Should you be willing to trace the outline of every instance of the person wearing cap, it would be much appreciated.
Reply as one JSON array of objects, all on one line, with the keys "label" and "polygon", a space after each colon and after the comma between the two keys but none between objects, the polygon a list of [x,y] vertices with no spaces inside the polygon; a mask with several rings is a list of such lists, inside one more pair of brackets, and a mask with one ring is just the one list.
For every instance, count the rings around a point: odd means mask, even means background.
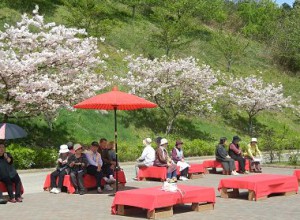
[{"label": "person wearing cap", "polygon": [[226,150],[226,144],[227,138],[225,137],[221,137],[220,140],[219,144],[216,147],[215,153],[216,159],[217,161],[221,162],[222,165],[224,170],[224,174],[227,175],[239,175],[236,171],[235,162],[228,154]]},{"label": "person wearing cap", "polygon": [[[51,188],[50,193],[54,193],[56,194],[60,193],[62,188],[65,175],[66,175],[69,173],[68,160],[69,154],[69,150],[67,145],[61,145],[60,148],[59,153],[59,157],[57,161],[57,167],[55,171],[51,173],[50,177],[51,181]],[[57,182],[57,177],[58,179],[58,185]]]},{"label": "person wearing cap", "polygon": [[243,155],[243,153],[239,145],[239,143],[241,140],[238,136],[234,136],[232,142],[229,147],[229,151],[228,153],[231,158],[239,162],[239,172],[241,173],[248,174],[249,172],[245,170],[245,158],[241,155]]},{"label": "person wearing cap", "polygon": [[[261,172],[261,168],[260,161],[262,157],[262,154],[258,147],[257,142],[257,138],[252,138],[250,142],[247,147],[247,153],[245,155],[250,161],[251,171],[256,172]],[[260,158],[259,159],[259,160],[256,159]]]},{"label": "person wearing cap", "polygon": [[162,138],[160,142],[160,146],[157,149],[155,153],[155,157],[154,166],[163,167],[167,167],[167,181],[171,183],[176,182],[177,182],[177,166],[173,163],[171,159],[168,155],[167,149],[168,143],[167,139],[163,138]]},{"label": "person wearing cap", "polygon": [[172,150],[172,159],[175,164],[180,167],[180,175],[179,180],[185,181],[189,179],[187,177],[188,173],[188,170],[190,166],[189,164],[184,161],[184,156],[182,147],[183,143],[181,140],[177,140],[175,144],[175,146]]},{"label": "person wearing cap", "polygon": [[152,142],[151,138],[147,138],[143,140],[143,144],[144,148],[142,153],[140,157],[137,160],[137,164],[135,165],[136,177],[135,179],[137,179],[138,174],[139,170],[139,168],[144,167],[146,167],[153,166],[153,165],[155,158],[155,150],[152,148],[151,143]]},{"label": "person wearing cap", "polygon": [[75,144],[74,147],[75,154],[71,154],[68,159],[68,164],[70,168],[70,175],[72,183],[75,189],[75,194],[78,194],[83,195],[85,191],[83,177],[86,172],[86,168],[88,164],[88,162],[85,154],[81,152],[84,150],[80,144]]},{"label": "person wearing cap", "polygon": [[[21,193],[21,180],[14,166],[13,165],[13,159],[12,155],[8,152],[6,152],[6,147],[4,143],[0,143],[0,181],[4,183],[7,189],[9,197],[8,202],[14,203],[18,202],[22,202]],[[13,184],[15,184],[15,196],[13,193]]]}]

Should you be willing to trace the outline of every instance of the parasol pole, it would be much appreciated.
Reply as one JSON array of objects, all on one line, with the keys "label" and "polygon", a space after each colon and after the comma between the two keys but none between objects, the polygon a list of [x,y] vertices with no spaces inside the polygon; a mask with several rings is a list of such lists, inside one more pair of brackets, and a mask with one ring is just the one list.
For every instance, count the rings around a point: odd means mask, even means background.
[{"label": "parasol pole", "polygon": [[115,144],[116,160],[116,193],[118,190],[118,172],[119,168],[118,159],[117,144],[117,108],[118,107],[114,106],[114,110],[115,126]]}]

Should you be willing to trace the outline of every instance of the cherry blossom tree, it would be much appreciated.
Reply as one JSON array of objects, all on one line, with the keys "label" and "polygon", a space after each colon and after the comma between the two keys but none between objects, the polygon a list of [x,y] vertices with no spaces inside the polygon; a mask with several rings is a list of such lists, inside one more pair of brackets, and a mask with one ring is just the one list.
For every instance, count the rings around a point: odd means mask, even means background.
[{"label": "cherry blossom tree", "polygon": [[166,134],[170,133],[173,124],[176,118],[181,114],[194,114],[200,112],[205,109],[212,110],[212,103],[214,102],[218,92],[215,90],[215,86],[218,81],[216,76],[208,65],[199,66],[196,59],[192,57],[181,59],[168,59],[166,56],[152,60],[148,59],[141,56],[137,57],[129,56],[127,58],[129,71],[125,78],[121,79],[122,82],[130,88],[132,93],[142,96],[150,100],[155,102],[164,113],[167,118],[168,122],[166,130]]},{"label": "cherry blossom tree", "polygon": [[226,80],[228,88],[228,92],[230,100],[238,106],[238,110],[242,110],[246,112],[248,116],[249,130],[250,135],[252,134],[253,120],[257,114],[261,112],[266,110],[273,111],[279,110],[285,107],[294,107],[291,103],[291,97],[285,97],[283,92],[283,88],[282,84],[275,85],[274,83],[265,83],[262,78],[253,75],[248,77],[242,78],[244,77],[236,78],[231,78],[231,80]]},{"label": "cherry blossom tree", "polygon": [[32,116],[41,114],[48,115],[54,114],[61,107],[70,107],[75,103],[87,97],[94,95],[96,91],[105,87],[107,83],[104,79],[103,75],[97,74],[94,71],[100,71],[104,64],[103,60],[99,57],[100,53],[97,48],[97,39],[87,36],[86,30],[70,28],[52,23],[45,23],[43,16],[38,14],[38,8],[36,5],[32,18],[25,14],[22,16],[22,20],[13,26],[5,25],[4,30],[0,32],[0,112],[4,117],[4,121],[12,117]]}]

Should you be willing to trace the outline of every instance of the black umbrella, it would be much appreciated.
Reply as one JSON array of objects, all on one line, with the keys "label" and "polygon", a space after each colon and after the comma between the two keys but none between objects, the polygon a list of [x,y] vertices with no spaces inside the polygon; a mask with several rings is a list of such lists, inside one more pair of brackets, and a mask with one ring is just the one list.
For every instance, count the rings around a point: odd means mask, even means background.
[{"label": "black umbrella", "polygon": [[22,128],[17,125],[8,123],[1,123],[0,126],[0,139],[5,140],[9,139],[13,139],[22,138],[27,136],[27,132]]}]

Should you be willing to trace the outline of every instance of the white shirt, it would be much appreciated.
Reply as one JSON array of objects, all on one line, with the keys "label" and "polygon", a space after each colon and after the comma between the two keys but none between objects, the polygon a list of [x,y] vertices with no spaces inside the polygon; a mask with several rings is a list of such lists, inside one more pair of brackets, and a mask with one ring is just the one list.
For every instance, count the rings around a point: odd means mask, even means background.
[{"label": "white shirt", "polygon": [[139,160],[142,160],[146,166],[152,166],[154,162],[155,158],[155,151],[152,147],[151,145],[146,145],[146,146],[143,151],[141,157],[140,156]]}]

